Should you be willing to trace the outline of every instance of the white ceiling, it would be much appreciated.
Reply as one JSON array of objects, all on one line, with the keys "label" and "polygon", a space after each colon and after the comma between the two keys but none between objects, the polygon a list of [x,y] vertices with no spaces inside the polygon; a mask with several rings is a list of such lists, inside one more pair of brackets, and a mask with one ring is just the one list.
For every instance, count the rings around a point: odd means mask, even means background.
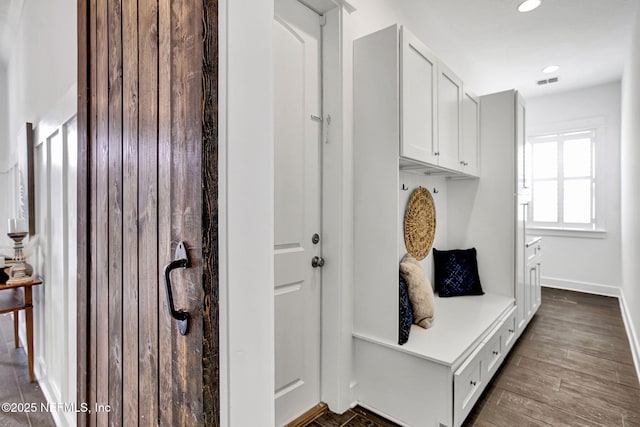
[{"label": "white ceiling", "polygon": [[[405,15],[412,16],[412,25],[437,26],[441,37],[430,47],[480,94],[515,88],[530,97],[617,80],[621,78],[629,44],[630,30],[635,15],[640,8],[640,0],[543,0],[543,5],[530,13],[520,13],[516,11],[520,0],[393,0],[393,7],[404,9]],[[24,0],[0,0],[0,58],[6,60],[8,49]],[[539,86],[535,83],[541,79],[558,76],[560,82],[550,85]],[[561,70],[550,75],[542,74],[542,68],[551,64],[559,65]],[[364,8],[369,0],[353,2]],[[411,28],[419,34],[421,29]]]},{"label": "white ceiling", "polygon": [[24,0],[0,0],[0,62],[6,63],[10,50],[10,45],[17,27]]},{"label": "white ceiling", "polygon": [[5,53],[4,51],[6,47],[4,37],[5,39],[5,28],[7,27],[7,23],[11,2],[11,0],[0,0],[0,50],[3,50],[0,53],[0,57],[5,57]]},{"label": "white ceiling", "polygon": [[[437,26],[439,33],[447,36],[437,41],[437,54],[475,88],[480,95],[516,87],[527,97],[542,95],[621,79],[628,50],[631,26],[640,7],[640,0],[544,0],[540,8],[528,13],[518,13],[517,7],[521,0],[397,0],[396,4],[414,16],[423,13],[425,25]],[[551,85],[537,86],[536,81],[550,77],[559,77],[559,82]],[[543,74],[541,69],[550,64],[559,65],[560,69],[554,74]]]}]

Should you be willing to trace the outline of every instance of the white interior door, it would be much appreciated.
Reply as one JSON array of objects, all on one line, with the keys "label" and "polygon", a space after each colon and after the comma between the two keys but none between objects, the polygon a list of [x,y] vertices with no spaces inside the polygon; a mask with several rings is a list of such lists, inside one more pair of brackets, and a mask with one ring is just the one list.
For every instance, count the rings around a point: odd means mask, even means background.
[{"label": "white interior door", "polygon": [[274,27],[274,69],[275,207],[274,265],[275,275],[275,397],[276,425],[281,426],[302,414],[320,401],[320,304],[321,268],[312,268],[312,258],[321,256],[321,242],[313,243],[313,234],[321,235],[320,206],[321,116],[320,93],[320,21],[318,15],[295,0],[277,0],[275,4]]}]

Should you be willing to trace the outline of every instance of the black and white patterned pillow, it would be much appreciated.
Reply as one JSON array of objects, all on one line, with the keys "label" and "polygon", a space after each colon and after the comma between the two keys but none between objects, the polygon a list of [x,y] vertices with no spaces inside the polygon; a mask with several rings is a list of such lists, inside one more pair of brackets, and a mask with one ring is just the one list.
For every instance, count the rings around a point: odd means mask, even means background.
[{"label": "black and white patterned pillow", "polygon": [[401,274],[399,277],[399,335],[398,344],[401,345],[407,342],[413,321],[413,313],[408,291],[408,287],[404,279]]},{"label": "black and white patterned pillow", "polygon": [[442,251],[433,248],[434,261],[435,285],[440,297],[448,297],[466,295],[484,295],[479,277],[476,253],[475,248],[461,250],[461,249]]}]

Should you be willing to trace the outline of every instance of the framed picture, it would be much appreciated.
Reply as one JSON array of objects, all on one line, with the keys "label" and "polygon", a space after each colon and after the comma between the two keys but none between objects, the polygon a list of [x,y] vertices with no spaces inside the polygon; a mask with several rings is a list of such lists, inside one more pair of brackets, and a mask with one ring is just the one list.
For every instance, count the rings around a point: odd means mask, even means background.
[{"label": "framed picture", "polygon": [[18,202],[18,217],[24,217],[27,224],[30,237],[35,234],[34,177],[34,147],[33,126],[31,122],[26,122],[24,127],[19,130],[18,135]]}]

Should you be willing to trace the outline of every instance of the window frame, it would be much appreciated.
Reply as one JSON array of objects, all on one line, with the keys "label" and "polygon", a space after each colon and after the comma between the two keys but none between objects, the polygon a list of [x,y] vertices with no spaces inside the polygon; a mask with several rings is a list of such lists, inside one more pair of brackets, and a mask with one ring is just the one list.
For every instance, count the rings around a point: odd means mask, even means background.
[{"label": "window frame", "polygon": [[[600,166],[605,163],[603,149],[601,141],[604,133],[604,118],[598,118],[578,121],[560,123],[540,129],[527,137],[527,150],[529,154],[528,180],[531,186],[530,193],[531,209],[528,209],[527,228],[542,231],[556,232],[560,235],[564,235],[568,232],[589,233],[593,232],[599,236],[604,233],[603,187],[605,186]],[[579,179],[591,179],[591,221],[587,223],[572,223],[564,222],[564,190],[565,182]],[[571,137],[583,133],[589,133],[591,141],[591,176],[564,178],[564,142],[579,138]],[[542,181],[557,181],[557,220],[553,222],[533,221],[533,216],[535,208],[533,196],[536,183]],[[556,178],[549,178],[535,179],[533,175],[533,144],[546,141],[557,141],[557,171]]]}]

